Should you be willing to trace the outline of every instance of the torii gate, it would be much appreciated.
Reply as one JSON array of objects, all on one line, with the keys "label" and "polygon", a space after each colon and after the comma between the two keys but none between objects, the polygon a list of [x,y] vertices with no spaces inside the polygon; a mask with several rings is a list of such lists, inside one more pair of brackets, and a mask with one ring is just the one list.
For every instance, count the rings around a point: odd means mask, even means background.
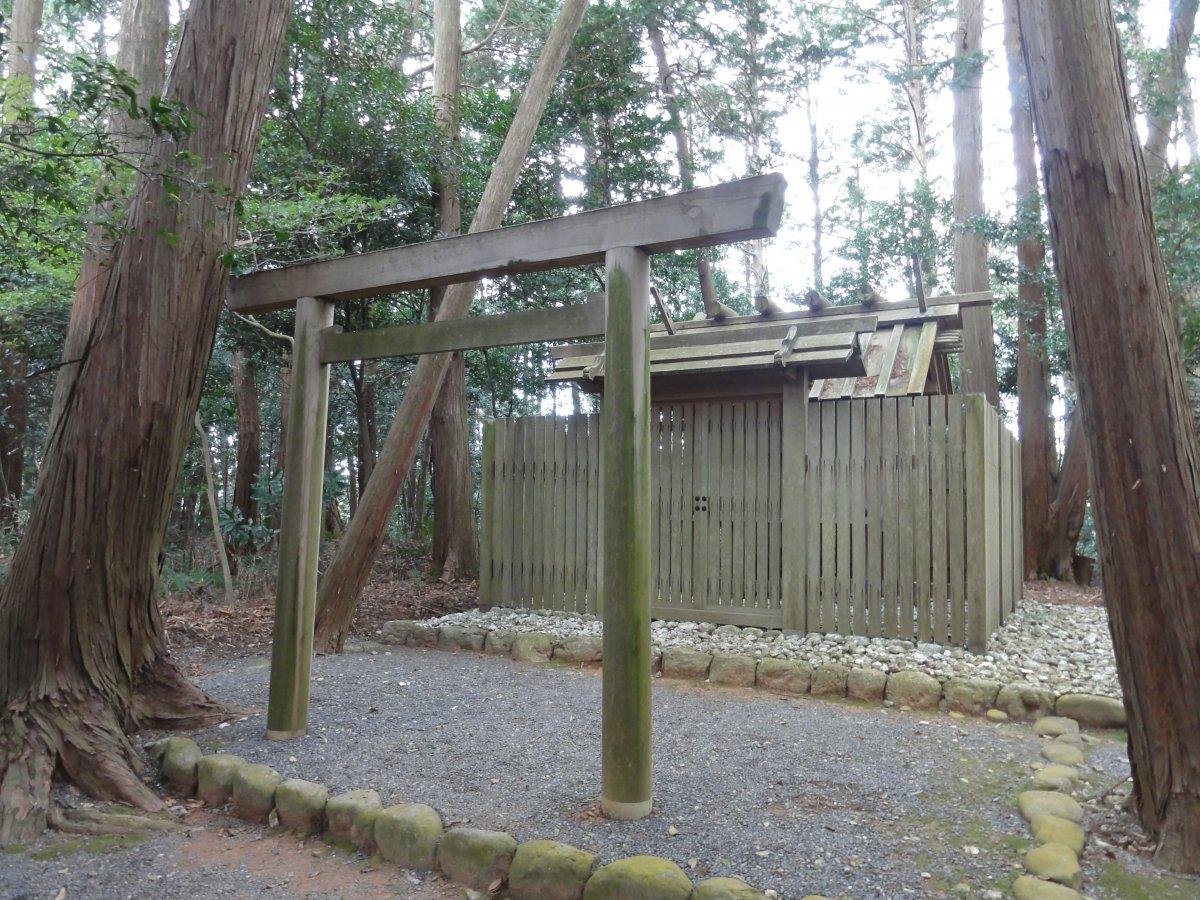
[{"label": "torii gate", "polygon": [[[603,647],[601,808],[613,819],[639,819],[651,813],[651,569],[649,337],[650,255],[774,236],[782,216],[785,181],[781,175],[770,174],[630,204],[387,250],[289,266],[233,279],[227,303],[236,312],[247,314],[296,307],[295,332],[267,728],[267,739],[288,740],[306,735],[317,583],[330,363],[604,335],[605,373],[601,447]],[[520,273],[602,262],[606,272],[605,302],[344,334],[332,327],[334,306],[339,301]]]}]

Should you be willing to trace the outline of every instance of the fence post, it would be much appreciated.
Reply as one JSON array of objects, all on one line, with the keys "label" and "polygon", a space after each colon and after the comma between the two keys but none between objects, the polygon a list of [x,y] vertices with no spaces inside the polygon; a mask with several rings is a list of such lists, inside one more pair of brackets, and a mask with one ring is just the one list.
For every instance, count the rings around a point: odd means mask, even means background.
[{"label": "fence post", "polygon": [[649,330],[649,256],[640,249],[627,247],[609,250],[606,255],[606,319],[604,397],[601,420],[600,491],[602,543],[600,571],[603,629],[602,712],[602,809],[610,818],[632,820],[648,816],[652,807],[650,738],[651,732],[650,597],[653,585],[651,568]]},{"label": "fence post", "polygon": [[492,570],[496,536],[494,525],[496,497],[495,461],[496,451],[496,420],[484,422],[481,467],[480,512],[480,547],[481,551],[479,581],[479,604],[485,610],[494,604],[494,575]]},{"label": "fence post", "polygon": [[284,489],[279,540],[279,568],[272,650],[266,738],[284,741],[302,736],[307,732],[309,689],[322,519],[322,494],[329,385],[329,365],[320,363],[320,332],[333,324],[334,304],[329,301],[308,297],[297,300],[285,464]]},{"label": "fence post", "polygon": [[783,630],[805,633],[808,627],[805,588],[808,543],[806,518],[808,485],[805,473],[807,442],[807,407],[810,382],[807,370],[802,369],[797,381],[785,384],[782,397],[781,444],[782,462],[781,518],[782,548],[781,599]]},{"label": "fence post", "polygon": [[984,395],[970,395],[964,399],[966,489],[967,599],[967,645],[973,651],[984,651],[991,633],[999,623],[1000,590],[998,417],[989,405]]}]

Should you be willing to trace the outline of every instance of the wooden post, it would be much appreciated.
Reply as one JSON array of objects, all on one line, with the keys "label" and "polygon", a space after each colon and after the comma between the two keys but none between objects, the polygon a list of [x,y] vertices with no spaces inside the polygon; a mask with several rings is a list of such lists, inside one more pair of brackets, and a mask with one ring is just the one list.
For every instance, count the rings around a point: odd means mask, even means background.
[{"label": "wooden post", "polygon": [[807,529],[810,523],[806,521],[807,493],[811,488],[806,479],[807,422],[810,381],[807,370],[802,370],[798,380],[784,386],[782,398],[781,448],[782,458],[782,570],[781,585],[782,629],[805,634],[807,627],[807,599],[805,593],[805,574],[807,570]]},{"label": "wooden post", "polygon": [[998,626],[1000,597],[999,542],[999,499],[998,418],[982,393],[964,397],[965,454],[966,482],[967,647],[976,652],[985,650],[992,631]]},{"label": "wooden post", "polygon": [[279,562],[266,737],[271,740],[289,740],[306,734],[322,515],[322,492],[329,385],[329,365],[320,362],[320,332],[333,324],[334,303],[306,296],[297,302],[286,446],[284,491],[279,542]]},{"label": "wooden post", "polygon": [[606,252],[607,303],[600,487],[602,531],[601,586],[603,626],[602,809],[611,819],[639,820],[651,813],[651,727],[650,596],[652,589],[651,561],[649,335],[649,256],[640,249],[625,247]]}]

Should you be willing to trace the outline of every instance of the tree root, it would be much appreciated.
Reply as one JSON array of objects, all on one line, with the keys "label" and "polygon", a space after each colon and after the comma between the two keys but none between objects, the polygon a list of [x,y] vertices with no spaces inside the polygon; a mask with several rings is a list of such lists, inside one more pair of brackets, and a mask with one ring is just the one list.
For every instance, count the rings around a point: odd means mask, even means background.
[{"label": "tree root", "polygon": [[178,730],[205,727],[225,721],[234,716],[248,714],[248,710],[228,706],[215,700],[185,677],[168,657],[159,657],[140,670],[135,681],[131,713],[133,729]]},{"label": "tree root", "polygon": [[183,830],[183,826],[173,821],[156,817],[104,812],[94,809],[67,809],[53,804],[48,811],[47,822],[51,828],[64,833],[97,836],[141,836],[159,833],[175,833]]}]

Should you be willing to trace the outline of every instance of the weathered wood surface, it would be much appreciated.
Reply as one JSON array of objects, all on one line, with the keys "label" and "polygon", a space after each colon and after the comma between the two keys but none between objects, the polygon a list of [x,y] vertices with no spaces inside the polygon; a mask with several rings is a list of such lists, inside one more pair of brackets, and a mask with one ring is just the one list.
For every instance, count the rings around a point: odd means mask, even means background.
[{"label": "weathered wood surface", "polygon": [[[654,617],[873,636],[903,637],[962,645],[1004,622],[1020,599],[1019,447],[994,410],[972,398],[950,395],[802,403],[803,385],[797,383],[780,399],[663,403],[655,407],[652,423],[654,528],[649,542],[656,552],[652,609]],[[562,469],[582,473],[567,489],[579,505],[568,542],[585,549],[565,563],[564,581],[585,586],[581,592],[564,589],[538,595],[509,588],[513,576],[538,565],[535,557],[512,552],[502,539],[484,597],[487,604],[598,613],[588,527],[597,499],[586,473],[596,460],[591,438],[600,430],[600,416],[565,419],[565,428],[581,437],[567,447]],[[533,462],[541,448],[505,456],[509,436],[527,428],[531,419],[497,421],[496,512],[503,534],[527,530],[535,519],[550,515],[558,486]],[[993,444],[971,443],[972,454],[993,456],[992,487],[968,472],[968,422],[981,436],[986,428]],[[968,609],[969,595],[993,609],[974,614]],[[515,492],[527,500],[528,506],[515,509],[509,499]],[[995,574],[976,574],[991,558]]]},{"label": "weathered wood surface", "polygon": [[304,263],[254,273],[232,280],[228,298],[229,308],[246,314],[290,307],[298,297],[312,295],[338,301],[506,275],[602,262],[608,249],[631,245],[650,253],[705,247],[771,236],[778,231],[786,182],[779,174],[767,174],[710,187],[564,217],[494,229],[375,252]]},{"label": "weathered wood surface", "polygon": [[[649,364],[650,271],[648,254],[637,248],[623,247],[608,251],[606,262],[606,358],[611,368],[606,387],[600,458],[602,539],[601,588],[603,596],[602,751],[601,806],[607,817],[624,820],[642,819],[651,813],[651,592],[654,586],[652,563],[651,465],[652,459]],[[544,500],[552,504],[555,492],[551,490]],[[541,423],[555,423],[554,417],[544,417]],[[543,581],[542,596],[548,595]]]},{"label": "weathered wood surface", "polygon": [[602,295],[593,295],[588,301],[576,305],[544,309],[524,310],[504,315],[472,317],[352,332],[329,329],[321,335],[321,360],[326,363],[387,358],[584,338],[604,334],[604,304]]},{"label": "weathered wood surface", "polygon": [[289,468],[285,477],[279,541],[279,561],[267,721],[267,739],[284,740],[302,736],[307,730],[308,705],[322,517],[322,494],[329,386],[329,365],[320,361],[320,332],[333,324],[333,303],[305,297],[297,304],[286,454]]}]

